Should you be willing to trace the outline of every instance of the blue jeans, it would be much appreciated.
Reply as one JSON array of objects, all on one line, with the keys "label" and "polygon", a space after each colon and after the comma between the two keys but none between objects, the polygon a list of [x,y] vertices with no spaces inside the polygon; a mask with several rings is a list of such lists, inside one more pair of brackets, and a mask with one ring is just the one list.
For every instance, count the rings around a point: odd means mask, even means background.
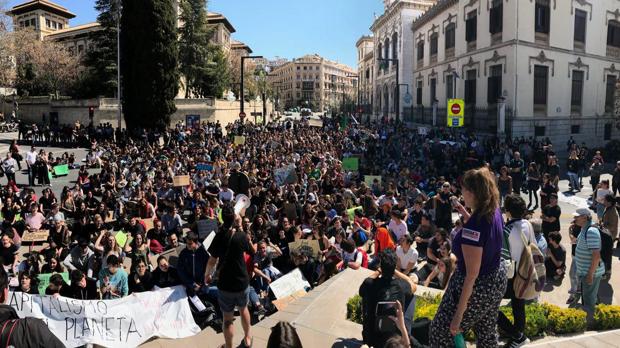
[{"label": "blue jeans", "polygon": [[594,276],[592,284],[587,284],[586,280],[586,276],[580,276],[580,281],[582,288],[582,302],[584,307],[588,309],[593,310],[596,305],[597,301],[599,287],[601,279],[601,276]]},{"label": "blue jeans", "polygon": [[567,175],[569,179],[569,183],[572,187],[573,190],[580,190],[580,187],[579,178],[577,174],[569,171],[568,173],[567,171]]}]

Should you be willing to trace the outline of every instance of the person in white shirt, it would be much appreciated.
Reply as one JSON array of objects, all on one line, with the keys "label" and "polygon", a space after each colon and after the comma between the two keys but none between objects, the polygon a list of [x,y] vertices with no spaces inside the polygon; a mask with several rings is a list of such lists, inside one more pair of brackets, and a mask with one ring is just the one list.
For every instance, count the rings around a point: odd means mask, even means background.
[{"label": "person in white shirt", "polygon": [[416,249],[411,247],[413,243],[413,237],[407,235],[401,239],[400,245],[396,248],[396,253],[398,260],[398,268],[403,274],[408,275],[412,272],[416,265],[418,257],[418,253]]},{"label": "person in white shirt", "polygon": [[37,153],[36,149],[33,145],[30,150],[26,155],[26,162],[28,170],[28,174],[29,186],[34,186],[35,181],[34,166],[35,163],[37,159]]},{"label": "person in white shirt", "polygon": [[228,189],[228,185],[224,183],[222,186],[220,191],[218,195],[218,198],[224,203],[232,201],[234,197],[234,191],[232,191],[229,187]]},{"label": "person in white shirt", "polygon": [[11,184],[11,182],[15,183],[15,173],[17,169],[17,164],[16,160],[12,157],[10,153],[7,153],[5,160],[2,163],[2,168],[4,171],[6,175],[8,183]]},{"label": "person in white shirt", "polygon": [[403,218],[402,213],[396,209],[391,212],[391,219],[388,225],[388,229],[394,236],[398,243],[408,232],[406,223],[402,220]]}]

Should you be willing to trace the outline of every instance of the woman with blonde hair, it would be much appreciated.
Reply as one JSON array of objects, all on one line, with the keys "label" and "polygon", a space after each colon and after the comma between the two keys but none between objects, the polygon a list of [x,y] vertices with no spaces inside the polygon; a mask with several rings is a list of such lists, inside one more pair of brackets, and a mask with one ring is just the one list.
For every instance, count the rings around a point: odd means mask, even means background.
[{"label": "woman with blonde hair", "polygon": [[454,236],[452,252],[457,256],[457,267],[449,281],[448,286],[437,313],[431,325],[431,347],[448,347],[454,345],[454,335],[473,329],[476,335],[478,347],[497,347],[497,320],[499,306],[505,291],[507,282],[506,271],[500,260],[503,241],[503,220],[499,204],[499,191],[493,174],[486,168],[467,171],[462,180],[462,193],[466,207],[470,208],[472,213],[468,215],[458,201],[455,203],[457,211],[463,212],[465,222],[463,228]]}]

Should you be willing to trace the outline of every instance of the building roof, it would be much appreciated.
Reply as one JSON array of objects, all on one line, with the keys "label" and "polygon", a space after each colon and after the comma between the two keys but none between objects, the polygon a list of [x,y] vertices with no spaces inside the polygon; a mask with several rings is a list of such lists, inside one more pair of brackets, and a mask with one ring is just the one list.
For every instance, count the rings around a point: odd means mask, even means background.
[{"label": "building roof", "polygon": [[34,0],[25,3],[14,6],[11,10],[7,11],[7,14],[10,15],[15,16],[30,12],[41,9],[46,11],[60,16],[67,19],[71,19],[77,16],[65,8],[61,6],[46,0]]},{"label": "building roof", "polygon": [[454,5],[458,4],[458,0],[439,0],[435,5],[430,8],[423,14],[414,21],[412,26],[413,30],[416,30],[441,13],[445,10]]},{"label": "building roof", "polygon": [[361,43],[366,42],[368,41],[373,42],[373,38],[372,35],[363,35],[356,43],[356,47],[358,47]]},{"label": "building roof", "polygon": [[59,30],[53,32],[45,36],[46,38],[53,39],[57,39],[63,37],[71,37],[76,36],[103,29],[100,23],[96,22],[92,22],[72,27],[66,28]]},{"label": "building roof", "polygon": [[207,20],[209,24],[216,24],[221,23],[227,28],[230,33],[233,33],[237,31],[235,29],[225,16],[219,13],[212,12],[208,12]]},{"label": "building roof", "polygon": [[252,49],[246,44],[244,43],[233,39],[231,43],[231,49],[236,50],[245,50],[249,53],[253,53]]}]

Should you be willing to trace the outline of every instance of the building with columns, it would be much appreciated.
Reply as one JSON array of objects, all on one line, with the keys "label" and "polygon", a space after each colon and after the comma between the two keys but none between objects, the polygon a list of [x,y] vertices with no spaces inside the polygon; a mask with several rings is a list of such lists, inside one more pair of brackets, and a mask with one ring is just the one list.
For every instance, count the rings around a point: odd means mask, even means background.
[{"label": "building with columns", "polygon": [[274,67],[269,76],[269,80],[276,92],[280,108],[289,109],[295,107],[307,107],[316,112],[322,112],[332,110],[339,110],[344,106],[355,105],[357,100],[357,71],[343,64],[326,59],[316,54],[301,57]]},{"label": "building with columns", "polygon": [[412,76],[414,86],[414,123],[433,124],[433,102],[437,102],[435,123],[440,126],[446,123],[446,99],[461,98],[465,100],[465,126],[478,132],[508,134],[514,137],[525,136],[549,137],[553,142],[564,143],[571,135],[578,142],[584,141],[590,146],[599,145],[606,141],[619,138],[620,121],[614,113],[616,84],[620,79],[620,3],[616,0],[541,0],[519,1],[489,0],[441,0],[409,26],[414,42],[407,48],[414,56]]},{"label": "building with columns", "polygon": [[437,0],[384,0],[384,13],[375,19],[370,29],[372,33],[374,53],[373,85],[373,114],[378,117],[397,118],[403,119],[405,106],[401,101],[408,87],[411,92],[414,61],[411,47],[413,47],[413,34],[411,27],[412,22],[434,4]]}]

